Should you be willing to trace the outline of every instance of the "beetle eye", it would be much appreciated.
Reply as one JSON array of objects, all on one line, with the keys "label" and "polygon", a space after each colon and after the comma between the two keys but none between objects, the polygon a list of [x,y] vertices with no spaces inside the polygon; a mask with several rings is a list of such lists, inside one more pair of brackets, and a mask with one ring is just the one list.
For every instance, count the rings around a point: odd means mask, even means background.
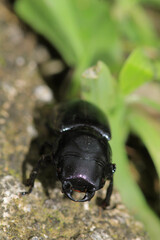
[{"label": "beetle eye", "polygon": [[112,164],[112,172],[113,174],[116,170],[116,164]]}]

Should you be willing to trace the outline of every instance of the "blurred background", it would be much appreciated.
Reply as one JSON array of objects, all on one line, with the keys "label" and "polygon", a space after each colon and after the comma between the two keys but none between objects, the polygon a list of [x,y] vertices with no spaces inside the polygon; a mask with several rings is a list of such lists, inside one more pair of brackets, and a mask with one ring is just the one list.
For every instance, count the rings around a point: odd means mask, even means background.
[{"label": "blurred background", "polygon": [[[135,215],[145,223],[146,227],[153,239],[158,239],[160,232],[160,184],[159,180],[160,174],[160,0],[154,0],[43,0],[21,0],[11,1],[7,0],[5,4],[18,16],[21,25],[25,32],[30,32],[36,36],[36,40],[41,48],[40,54],[36,56],[37,67],[46,85],[50,88],[56,102],[61,102],[69,99],[80,98],[91,102],[95,104],[104,111],[110,122],[112,134],[112,138],[111,143],[113,155],[113,161],[117,166],[117,171],[115,175],[115,185],[122,195],[122,199]],[[23,65],[23,58],[19,58],[17,64]],[[48,100],[52,100],[51,96]]]}]

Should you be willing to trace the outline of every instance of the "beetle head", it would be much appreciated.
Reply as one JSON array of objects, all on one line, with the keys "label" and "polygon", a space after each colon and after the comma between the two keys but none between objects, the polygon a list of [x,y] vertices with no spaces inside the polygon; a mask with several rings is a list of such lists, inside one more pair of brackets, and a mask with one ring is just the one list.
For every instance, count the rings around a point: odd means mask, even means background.
[{"label": "beetle head", "polygon": [[[62,184],[62,192],[70,199],[77,202],[82,202],[91,200],[95,193],[98,189],[102,188],[105,182],[105,165],[107,162],[106,155],[103,148],[100,143],[95,137],[87,135],[83,133],[84,134],[77,134],[73,138],[69,138],[61,144],[61,148],[57,158],[59,158],[57,166],[58,172],[58,177]],[[74,191],[83,192],[86,194],[82,199],[76,200],[74,199],[73,194]]]}]

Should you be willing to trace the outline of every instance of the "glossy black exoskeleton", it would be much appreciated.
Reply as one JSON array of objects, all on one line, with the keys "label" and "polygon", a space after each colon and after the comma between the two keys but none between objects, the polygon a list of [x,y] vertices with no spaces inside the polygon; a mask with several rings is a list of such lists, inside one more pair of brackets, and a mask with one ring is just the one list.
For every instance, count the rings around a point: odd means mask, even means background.
[{"label": "glossy black exoskeleton", "polygon": [[[31,171],[30,177],[27,181],[27,185],[29,188],[28,192],[23,192],[22,195],[29,194],[33,188],[35,179],[40,169],[49,164],[55,164],[57,175],[62,184],[62,192],[70,199],[77,202],[89,201],[94,195],[96,191],[102,188],[108,179],[110,182],[107,190],[106,197],[103,202],[103,206],[108,206],[110,201],[110,197],[112,193],[113,185],[113,174],[116,168],[114,164],[111,163],[111,150],[108,142],[111,138],[111,135],[109,125],[105,116],[97,107],[85,101],[79,100],[62,105],[59,111],[58,117],[52,124],[52,128],[57,130],[59,132],[56,143],[57,147],[48,155],[43,155],[39,160],[36,167]],[[73,196],[74,191],[84,192],[85,196],[81,199],[75,200]]]}]

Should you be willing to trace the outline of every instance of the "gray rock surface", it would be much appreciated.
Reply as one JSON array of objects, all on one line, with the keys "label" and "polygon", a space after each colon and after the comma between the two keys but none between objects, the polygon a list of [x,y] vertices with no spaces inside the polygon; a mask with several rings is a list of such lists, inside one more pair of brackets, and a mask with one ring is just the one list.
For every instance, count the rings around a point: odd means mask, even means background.
[{"label": "gray rock surface", "polygon": [[[75,239],[79,240],[84,239],[99,240],[103,239],[132,240],[149,239],[142,224],[134,219],[126,208],[122,203],[118,192],[115,189],[112,199],[112,205],[116,204],[116,208],[104,211],[96,205],[95,201],[96,197],[89,203],[75,203],[65,198],[62,194],[59,184],[52,182],[52,171],[42,179],[37,180],[33,192],[29,196],[19,197],[19,192],[25,189],[22,183],[25,173],[28,175],[34,164],[30,159],[38,159],[39,152],[32,147],[38,143],[38,131],[34,124],[35,108],[40,105],[40,102],[45,102],[52,99],[51,91],[45,85],[38,73],[37,62],[37,56],[41,56],[45,61],[49,56],[45,49],[37,44],[35,36],[31,33],[25,30],[16,17],[6,6],[2,0],[0,0],[0,27],[1,31],[0,38],[0,204],[0,239],[28,239],[32,240],[53,239]],[[47,183],[50,198],[45,193],[45,187]],[[48,183],[45,182],[47,177],[49,177]],[[103,191],[98,194],[104,194],[104,189]],[[42,134],[42,140],[45,134]]]}]

